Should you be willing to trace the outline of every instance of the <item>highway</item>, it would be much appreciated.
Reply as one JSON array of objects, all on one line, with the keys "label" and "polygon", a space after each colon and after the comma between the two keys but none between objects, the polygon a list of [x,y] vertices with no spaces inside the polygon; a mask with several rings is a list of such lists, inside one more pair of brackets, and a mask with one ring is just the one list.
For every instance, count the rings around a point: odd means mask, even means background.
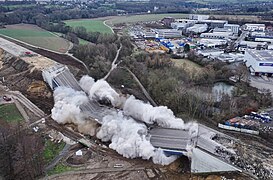
[{"label": "highway", "polygon": [[[170,148],[170,147],[174,148],[178,150],[185,150],[188,142],[190,141],[190,137],[189,136],[188,131],[179,130],[162,128],[153,128],[150,132],[152,145],[156,147],[166,148]],[[99,123],[101,124],[102,119],[107,115],[110,115],[118,111],[116,109],[101,105],[95,101],[90,100],[86,103],[81,105],[80,107],[81,111],[88,115]],[[56,76],[52,79],[59,86],[68,87],[78,91],[83,91],[79,84],[75,78],[70,72],[68,68],[64,68],[63,71],[58,72]],[[72,139],[78,141],[79,137]],[[52,82],[48,82],[49,84]],[[55,124],[56,127],[56,123],[52,123]],[[71,134],[71,132],[68,133]]]},{"label": "highway", "polygon": [[67,68],[65,68],[65,70],[58,73],[56,77],[54,77],[53,81],[59,86],[72,88],[77,91],[83,91],[79,84],[73,75],[71,74]]},{"label": "highway", "polygon": [[150,140],[151,144],[155,147],[165,148],[179,150],[186,150],[187,144],[189,144],[190,140],[189,132],[187,131],[174,129],[160,128],[153,128],[153,129],[149,131],[149,132],[151,136]]},{"label": "highway", "polygon": [[[210,152],[214,153],[215,149],[218,144],[209,137],[213,134],[219,134],[219,132],[211,129],[204,126],[199,125],[199,129],[198,142],[196,138],[191,138],[189,132],[184,130],[163,128],[158,127],[154,127],[149,131],[150,139],[151,144],[155,147],[166,149],[181,150],[181,151],[186,150],[188,144],[194,145],[198,144],[198,146]],[[99,103],[95,101],[89,100],[86,104],[82,104],[80,107],[81,111],[88,115],[99,123],[102,124],[103,117],[110,115],[118,111],[117,109],[104,106],[100,105]],[[71,88],[78,91],[83,91],[79,85],[79,84],[75,78],[70,72],[68,68],[63,68],[63,71],[58,72],[57,75],[52,79],[58,83],[57,85]],[[85,144],[92,147],[92,144],[88,139],[84,139]],[[77,137],[71,139],[77,141],[78,141],[84,137]],[[64,134],[67,133],[70,138],[72,131],[65,131]],[[49,123],[59,127],[56,122]],[[75,134],[73,132],[72,138]],[[52,82],[48,82],[49,84]]]}]

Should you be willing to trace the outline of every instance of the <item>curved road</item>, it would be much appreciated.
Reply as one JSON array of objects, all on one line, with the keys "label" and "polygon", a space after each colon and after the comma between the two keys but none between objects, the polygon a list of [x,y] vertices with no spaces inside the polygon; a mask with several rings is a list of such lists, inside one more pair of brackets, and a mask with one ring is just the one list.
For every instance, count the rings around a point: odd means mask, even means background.
[{"label": "curved road", "polygon": [[118,64],[116,64],[116,62],[119,56],[120,52],[122,48],[122,44],[120,44],[120,48],[118,49],[115,57],[112,63],[111,68],[109,72],[107,74],[103,79],[106,80],[114,69],[116,69]]},{"label": "curved road", "polygon": [[103,20],[103,24],[109,28],[110,28],[113,34],[115,33],[111,26],[110,26],[107,24],[105,23],[109,20],[105,20],[104,22]]}]

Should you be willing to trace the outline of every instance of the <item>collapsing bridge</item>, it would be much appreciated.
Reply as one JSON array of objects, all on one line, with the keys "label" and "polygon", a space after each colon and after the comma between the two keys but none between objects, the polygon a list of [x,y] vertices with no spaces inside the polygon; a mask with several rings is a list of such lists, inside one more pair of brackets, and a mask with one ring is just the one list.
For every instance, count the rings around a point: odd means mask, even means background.
[{"label": "collapsing bridge", "polygon": [[[149,130],[150,141],[153,146],[159,148],[163,149],[166,154],[175,155],[184,155],[190,157],[192,161],[191,166],[191,171],[195,173],[216,172],[233,171],[237,171],[241,172],[240,169],[224,161],[220,154],[217,154],[217,149],[222,146],[222,145],[211,139],[215,136],[226,136],[223,134],[211,129],[201,125],[199,125],[198,137],[191,138],[188,131],[183,130],[154,127]],[[57,87],[61,86],[71,88],[77,91],[83,91],[78,82],[66,66],[58,64],[54,66],[44,70],[42,75],[44,79],[53,90]],[[109,107],[100,105],[99,103],[95,101],[89,100],[88,102],[80,106],[81,111],[88,114],[94,120],[101,124],[102,118],[108,115],[118,111],[114,108],[109,108]],[[189,144],[193,145],[192,147],[188,147]]]}]

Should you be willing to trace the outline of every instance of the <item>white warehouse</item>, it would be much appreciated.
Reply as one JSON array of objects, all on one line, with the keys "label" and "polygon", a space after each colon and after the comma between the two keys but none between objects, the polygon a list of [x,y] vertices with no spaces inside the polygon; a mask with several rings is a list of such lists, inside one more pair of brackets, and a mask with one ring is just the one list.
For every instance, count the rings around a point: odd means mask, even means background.
[{"label": "white warehouse", "polygon": [[232,30],[230,31],[237,34],[239,33],[239,28],[240,26],[236,24],[226,24],[224,25],[224,29]]},{"label": "white warehouse", "polygon": [[205,20],[209,19],[209,15],[203,15],[193,14],[189,14],[189,19],[192,20],[196,20],[200,21],[201,20]]},{"label": "white warehouse", "polygon": [[194,26],[190,27],[189,27],[185,30],[188,32],[192,32],[197,34],[198,33],[202,33],[206,31],[207,31],[208,27],[208,25],[206,24],[195,24]]},{"label": "white warehouse", "polygon": [[156,34],[156,37],[159,38],[178,38],[182,36],[182,31],[174,29],[157,29],[155,30]]},{"label": "white warehouse", "polygon": [[265,31],[265,24],[245,24],[245,30],[252,31]]},{"label": "white warehouse", "polygon": [[217,39],[228,39],[233,38],[233,33],[231,32],[215,32],[211,33],[203,33],[199,36],[202,38],[206,38]]},{"label": "white warehouse", "polygon": [[253,75],[266,75],[270,77],[272,76],[273,72],[273,51],[267,50],[247,50],[245,53],[244,59],[246,63],[246,65],[249,69]]}]

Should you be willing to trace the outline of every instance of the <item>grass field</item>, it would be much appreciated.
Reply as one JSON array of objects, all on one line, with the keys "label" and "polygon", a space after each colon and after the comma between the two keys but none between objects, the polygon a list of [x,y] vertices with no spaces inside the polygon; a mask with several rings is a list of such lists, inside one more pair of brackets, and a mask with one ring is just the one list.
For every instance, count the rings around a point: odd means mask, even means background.
[{"label": "grass field", "polygon": [[18,24],[16,25],[7,25],[6,28],[0,29],[0,34],[2,34],[22,41],[30,44],[36,46],[64,53],[68,50],[69,46],[69,42],[65,39],[61,38],[54,34],[48,31],[42,29],[37,26],[33,25],[23,24]]},{"label": "grass field", "polygon": [[203,72],[203,67],[187,59],[172,59],[172,61],[176,67],[180,68],[186,71],[191,79],[194,79],[200,76],[202,76],[202,75],[204,71]]},{"label": "grass field", "polygon": [[175,64],[175,66],[183,68],[193,69],[194,68],[197,70],[201,70],[202,68],[202,67],[194,62],[191,61],[187,59],[172,59],[172,62],[176,63]]},{"label": "grass field", "polygon": [[193,77],[197,75],[200,75],[202,72],[202,66],[199,65],[194,62],[191,61],[187,59],[172,59],[172,63],[173,61],[175,66],[185,70],[186,71],[192,76],[190,77]]},{"label": "grass field", "polygon": [[90,42],[83,39],[79,38],[79,44],[81,45],[85,45],[89,43],[90,43]]},{"label": "grass field", "polygon": [[0,119],[2,119],[6,121],[7,122],[18,122],[23,120],[23,118],[19,111],[18,110],[15,104],[5,104],[0,106]]},{"label": "grass field", "polygon": [[72,20],[64,21],[66,24],[67,25],[71,27],[81,27],[79,26],[85,27],[88,32],[95,32],[108,33],[112,33],[111,29],[105,25],[104,26],[103,20],[99,20],[85,19],[81,19],[79,20]]},{"label": "grass field", "polygon": [[45,149],[43,155],[44,153],[44,158],[46,163],[50,163],[60,152],[64,147],[65,145],[66,144],[62,142],[60,143],[55,143],[49,140],[46,140],[45,145]]}]

